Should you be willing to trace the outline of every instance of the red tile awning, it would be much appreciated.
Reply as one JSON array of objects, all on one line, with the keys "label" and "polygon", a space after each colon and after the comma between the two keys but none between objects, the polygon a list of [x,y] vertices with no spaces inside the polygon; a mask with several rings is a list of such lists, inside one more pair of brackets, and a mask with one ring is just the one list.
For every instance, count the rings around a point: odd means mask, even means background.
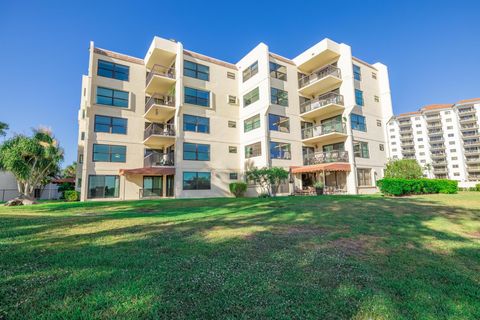
[{"label": "red tile awning", "polygon": [[350,164],[348,163],[326,163],[322,164],[318,164],[305,166],[297,167],[291,167],[291,172],[295,174],[296,173],[306,173],[324,171],[350,171],[351,169]]},{"label": "red tile awning", "polygon": [[167,175],[174,175],[175,173],[175,168],[171,167],[151,167],[147,168],[125,169],[120,169],[119,172],[120,175],[150,175],[154,176]]}]

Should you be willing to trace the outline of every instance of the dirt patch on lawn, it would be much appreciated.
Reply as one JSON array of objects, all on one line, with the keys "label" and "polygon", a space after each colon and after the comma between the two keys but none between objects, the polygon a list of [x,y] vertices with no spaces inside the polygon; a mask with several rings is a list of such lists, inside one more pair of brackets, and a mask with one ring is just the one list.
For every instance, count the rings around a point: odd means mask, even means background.
[{"label": "dirt patch on lawn", "polygon": [[387,254],[387,250],[380,246],[381,237],[363,235],[358,237],[346,238],[340,238],[329,242],[327,246],[334,249],[338,250],[347,255],[351,255],[358,256],[366,255],[370,253],[381,254]]},{"label": "dirt patch on lawn", "polygon": [[469,236],[471,238],[480,239],[480,231],[476,231],[474,232],[466,233],[468,237]]},{"label": "dirt patch on lawn", "polygon": [[309,237],[326,235],[328,233],[327,229],[312,226],[304,225],[292,225],[294,226],[277,227],[272,230],[272,234],[282,236],[289,236],[293,237],[300,236],[304,236]]}]

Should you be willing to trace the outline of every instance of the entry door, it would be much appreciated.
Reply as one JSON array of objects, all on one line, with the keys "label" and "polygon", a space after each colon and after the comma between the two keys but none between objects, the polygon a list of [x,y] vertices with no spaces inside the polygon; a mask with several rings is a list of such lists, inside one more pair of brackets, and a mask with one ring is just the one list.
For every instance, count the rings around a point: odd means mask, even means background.
[{"label": "entry door", "polygon": [[166,196],[169,197],[173,197],[174,195],[174,175],[169,175],[167,176],[166,177]]},{"label": "entry door", "polygon": [[143,179],[143,196],[146,197],[158,196],[162,196],[162,192],[163,178],[162,176],[144,176]]}]

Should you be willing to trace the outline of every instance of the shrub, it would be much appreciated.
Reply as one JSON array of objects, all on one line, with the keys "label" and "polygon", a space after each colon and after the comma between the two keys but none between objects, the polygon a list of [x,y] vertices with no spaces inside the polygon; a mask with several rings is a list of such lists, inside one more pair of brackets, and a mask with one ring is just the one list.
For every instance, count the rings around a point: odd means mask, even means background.
[{"label": "shrub", "polygon": [[389,195],[398,196],[416,194],[426,194],[439,193],[450,194],[457,193],[458,189],[458,182],[454,180],[442,179],[407,179],[389,178],[385,178],[378,181],[378,185],[382,193]]},{"label": "shrub", "polygon": [[468,191],[475,191],[476,193],[477,189],[476,187],[470,187],[469,186]]},{"label": "shrub", "polygon": [[70,202],[79,201],[79,192],[78,192],[74,190],[66,190],[68,191],[64,191],[64,196],[66,200],[66,201]]},{"label": "shrub", "polygon": [[247,184],[243,182],[233,182],[229,184],[230,193],[231,192],[236,198],[241,197],[242,197],[245,192],[246,192],[247,188]]},{"label": "shrub", "polygon": [[475,189],[476,187],[476,191],[480,191],[480,183],[478,184],[476,184]]},{"label": "shrub", "polygon": [[388,162],[386,166],[385,173],[385,178],[411,179],[421,179],[423,176],[423,171],[421,167],[416,160],[412,159],[399,159],[401,160],[396,160]]}]

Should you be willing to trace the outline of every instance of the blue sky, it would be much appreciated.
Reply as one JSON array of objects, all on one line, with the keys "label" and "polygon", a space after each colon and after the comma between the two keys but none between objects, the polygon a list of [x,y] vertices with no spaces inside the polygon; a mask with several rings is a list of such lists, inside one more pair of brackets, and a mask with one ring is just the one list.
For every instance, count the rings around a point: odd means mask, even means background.
[{"label": "blue sky", "polygon": [[354,55],[368,62],[381,61],[389,67],[394,112],[398,113],[417,109],[423,105],[434,103],[447,103],[480,96],[480,1],[249,1],[161,1],[8,1],[0,1],[0,95],[0,120],[10,124],[10,133],[28,133],[30,128],[42,125],[51,127],[65,150],[65,165],[76,159],[77,113],[80,99],[81,75],[87,72],[89,41],[94,39],[96,46],[143,58],[154,35],[177,39],[188,49],[231,62],[236,62],[259,42],[268,44],[271,51],[291,58],[326,37],[351,45]]}]

